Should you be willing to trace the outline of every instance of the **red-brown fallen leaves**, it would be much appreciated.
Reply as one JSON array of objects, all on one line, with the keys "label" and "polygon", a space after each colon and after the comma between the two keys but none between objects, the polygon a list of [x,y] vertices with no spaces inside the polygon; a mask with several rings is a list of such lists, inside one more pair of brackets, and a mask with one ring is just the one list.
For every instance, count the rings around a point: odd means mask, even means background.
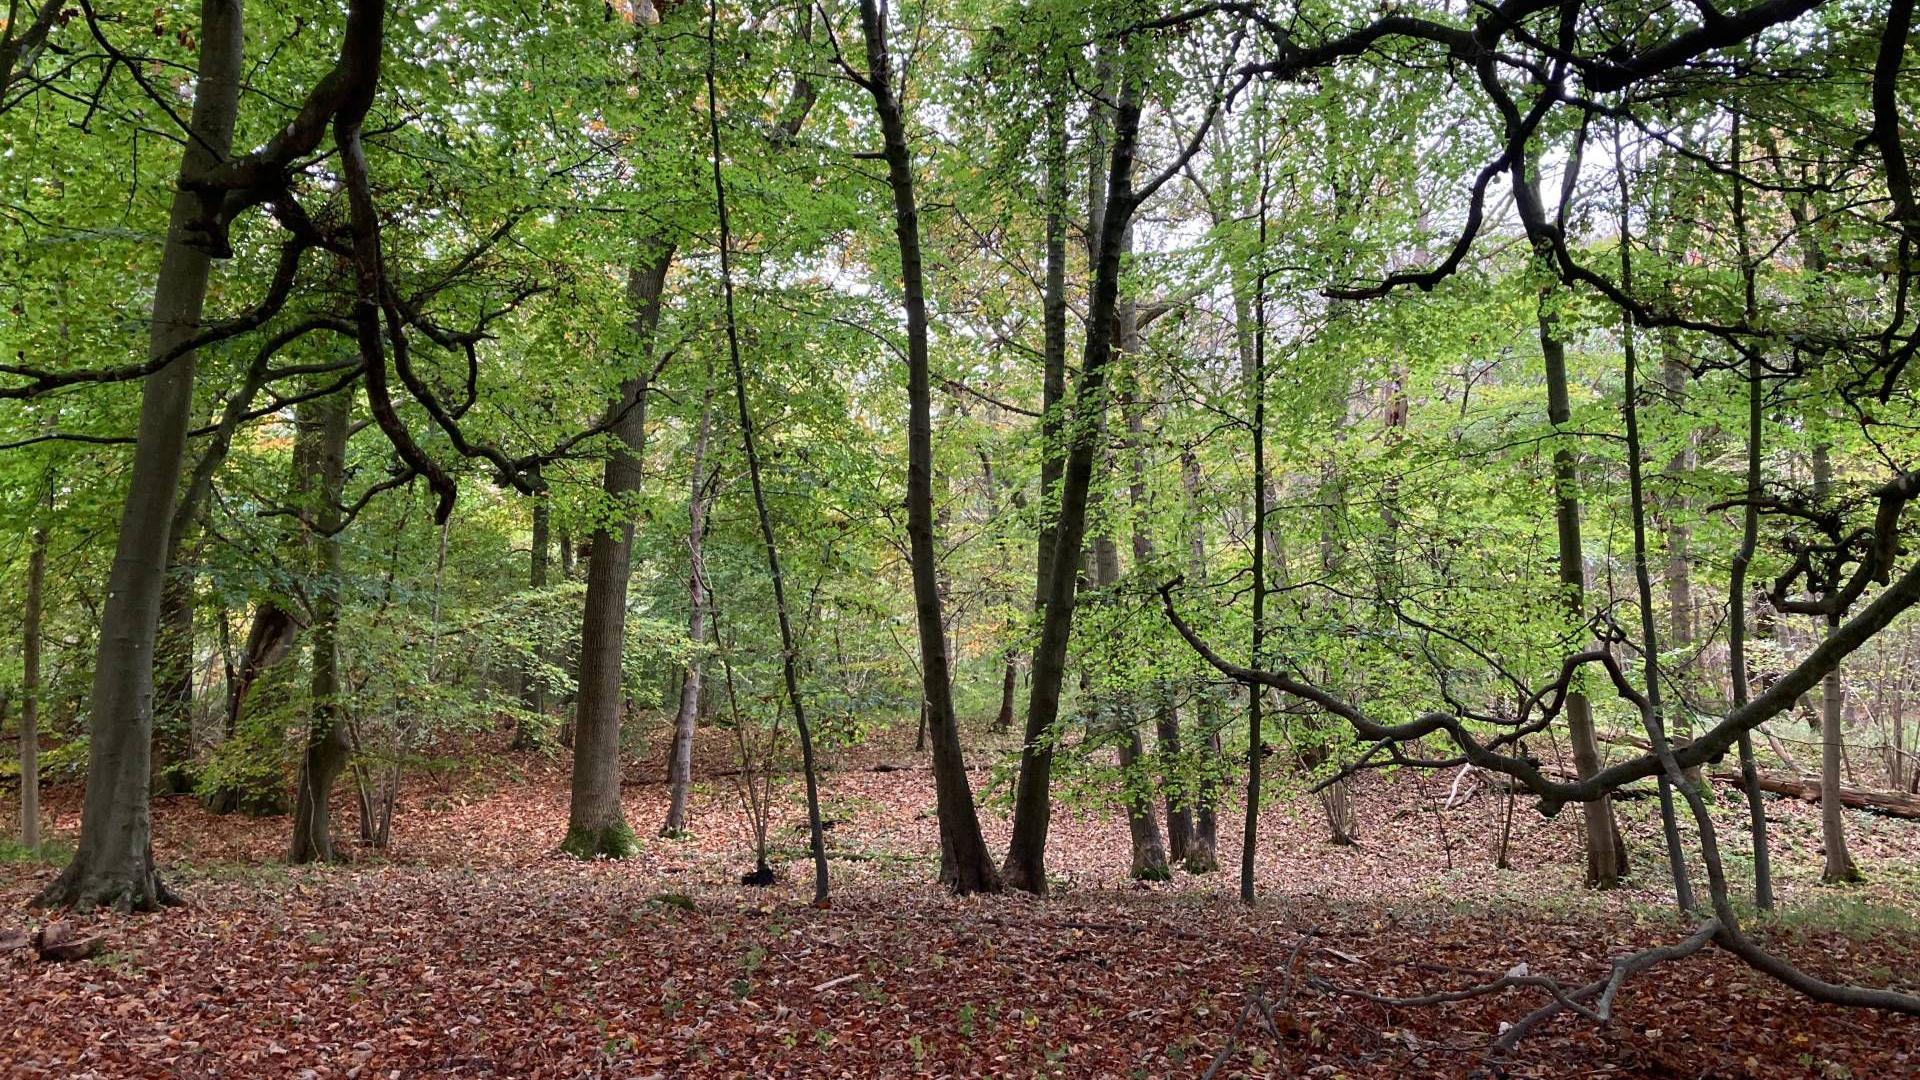
[{"label": "red-brown fallen leaves", "polygon": [[[210,819],[184,800],[157,809],[157,848],[190,905],[148,917],[77,916],[82,930],[107,932],[109,948],[90,962],[41,966],[22,951],[0,956],[0,1075],[383,1077],[1195,1075],[1209,1067],[1253,989],[1284,1004],[1273,1033],[1247,1027],[1219,1076],[1387,1077],[1467,1074],[1498,1029],[1541,1003],[1536,990],[1423,1009],[1391,1009],[1313,991],[1305,976],[1376,993],[1409,994],[1483,981],[1519,964],[1570,982],[1594,977],[1617,952],[1685,935],[1648,893],[1599,897],[1578,891],[1568,824],[1516,813],[1518,871],[1491,871],[1488,798],[1440,816],[1448,778],[1370,783],[1362,796],[1362,848],[1338,851],[1320,842],[1316,807],[1266,815],[1261,903],[1249,910],[1229,899],[1230,873],[1138,890],[1126,886],[1126,829],[1114,817],[1061,815],[1049,855],[1062,884],[1055,898],[948,898],[931,885],[937,846],[926,772],[869,773],[854,759],[824,779],[836,891],[831,909],[810,909],[797,805],[775,827],[784,879],[768,891],[738,886],[746,843],[722,778],[695,801],[695,841],[652,840],[635,861],[582,865],[550,853],[564,826],[565,788],[551,767],[492,791],[422,786],[405,801],[391,862],[292,871],[272,865],[286,822]],[[1763,1078],[1920,1076],[1920,1022],[1811,1006],[1712,950],[1629,983],[1609,1028],[1563,1016],[1522,1046],[1514,1075]],[[1819,974],[1911,986],[1920,983],[1920,932],[1896,924],[1840,932],[1773,929],[1770,939]],[[1780,806],[1790,906],[1828,896],[1805,885],[1811,843],[1794,806]],[[1861,822],[1862,860],[1878,880],[1893,878],[1915,835]],[[629,787],[629,820],[646,836],[665,805],[658,784]],[[50,871],[0,867],[0,899],[16,907]],[[1643,882],[1661,862],[1645,838],[1635,846]],[[1644,837],[1651,806],[1627,806],[1633,832]]]}]

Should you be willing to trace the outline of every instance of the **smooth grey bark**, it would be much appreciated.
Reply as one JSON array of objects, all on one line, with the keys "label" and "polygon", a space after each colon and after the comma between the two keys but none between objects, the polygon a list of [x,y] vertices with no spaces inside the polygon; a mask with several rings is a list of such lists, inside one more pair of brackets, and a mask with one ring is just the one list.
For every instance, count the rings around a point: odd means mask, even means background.
[{"label": "smooth grey bark", "polygon": [[918,211],[904,119],[895,91],[883,13],[877,0],[861,0],[861,15],[867,67],[865,86],[873,100],[881,128],[888,179],[893,198],[895,233],[900,258],[907,329],[909,420],[908,426],[907,527],[928,734],[931,740],[944,884],[958,895],[999,892],[1002,883],[982,836],[968,776],[952,695],[951,669],[938,568],[933,500],[933,459],[928,325]]},{"label": "smooth grey bark", "polygon": [[20,732],[20,833],[22,845],[30,852],[38,853],[41,843],[41,827],[39,803],[38,727],[41,681],[44,593],[48,529],[42,521],[34,526],[30,543],[22,641],[22,708]]},{"label": "smooth grey bark", "polygon": [[339,391],[300,404],[297,415],[296,464],[309,497],[302,501],[312,523],[308,540],[314,583],[312,604],[309,727],[298,779],[288,860],[294,864],[336,861],[330,810],[333,790],[351,755],[343,700],[337,639],[341,606],[341,500],[352,396]]},{"label": "smooth grey bark", "polygon": [[642,370],[622,381],[618,400],[611,405],[613,443],[604,468],[603,486],[609,519],[598,522],[592,534],[583,615],[568,830],[561,849],[577,858],[622,858],[637,852],[637,843],[621,807],[620,729],[623,710],[622,663],[634,528],[630,501],[641,490],[652,357],[667,275],[674,256],[672,246],[657,245],[629,273],[628,292],[635,311],[633,330],[643,343]]},{"label": "smooth grey bark", "polygon": [[683,836],[687,830],[687,805],[691,780],[692,748],[703,697],[703,660],[699,653],[704,647],[707,621],[707,590],[703,553],[707,491],[706,461],[711,427],[713,395],[711,385],[706,392],[692,450],[688,505],[688,640],[694,652],[685,667],[679,691],[673,732],[668,758],[669,808],[659,834],[669,837]]},{"label": "smooth grey bark", "polygon": [[[182,476],[198,357],[190,351],[146,378],[128,488],[107,588],[90,697],[89,761],[79,844],[71,864],[37,898],[42,905],[152,910],[175,899],[155,874],[151,848],[150,795],[154,656],[160,601],[166,578],[170,526]],[[191,243],[196,223],[211,217],[222,193],[196,190],[196,180],[229,155],[237,109],[243,41],[240,0],[202,0],[198,63],[191,119],[154,294],[148,355],[163,356],[191,340],[200,329],[211,266],[211,255]]]}]

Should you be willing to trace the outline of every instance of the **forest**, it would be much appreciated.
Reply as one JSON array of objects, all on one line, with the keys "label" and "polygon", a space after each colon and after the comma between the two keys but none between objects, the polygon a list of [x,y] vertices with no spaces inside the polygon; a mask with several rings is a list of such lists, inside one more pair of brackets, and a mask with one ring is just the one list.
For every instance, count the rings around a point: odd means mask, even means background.
[{"label": "forest", "polygon": [[1920,41],[1908,0],[156,0],[7,0],[0,31],[0,1075],[72,1077],[1581,1076],[1847,1079],[1920,1075],[1920,594]]}]

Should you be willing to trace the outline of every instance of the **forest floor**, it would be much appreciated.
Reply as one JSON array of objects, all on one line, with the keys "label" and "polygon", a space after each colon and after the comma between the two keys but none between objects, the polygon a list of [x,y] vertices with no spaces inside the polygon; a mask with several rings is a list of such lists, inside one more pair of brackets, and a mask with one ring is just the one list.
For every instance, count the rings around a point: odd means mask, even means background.
[{"label": "forest floor", "polygon": [[[751,862],[737,798],[725,777],[696,787],[693,840],[650,839],[637,859],[584,865],[555,854],[567,815],[565,761],[491,754],[484,765],[409,783],[388,853],[339,867],[285,868],[286,819],[214,818],[186,797],[155,807],[156,856],[186,905],[154,916],[80,916],[105,947],[93,960],[43,965],[21,950],[0,956],[0,1074],[9,1077],[331,1077],[1454,1076],[1472,1073],[1495,1034],[1545,1000],[1531,989],[1420,1009],[1379,1006],[1327,988],[1400,995],[1463,987],[1497,977],[1518,964],[1573,984],[1599,976],[1620,952],[1686,936],[1664,892],[1652,799],[1622,804],[1637,886],[1601,895],[1582,889],[1574,813],[1546,822],[1522,802],[1513,812],[1512,870],[1492,867],[1506,798],[1487,791],[1444,811],[1452,776],[1370,778],[1358,785],[1359,846],[1329,846],[1317,802],[1306,797],[1263,814],[1257,905],[1234,900],[1239,819],[1222,815],[1223,872],[1146,886],[1127,881],[1127,832],[1117,812],[1057,812],[1048,851],[1055,895],[954,899],[939,891],[930,774],[900,745],[842,752],[822,779],[835,891],[830,909],[813,909],[797,781],[782,786],[773,833],[781,879],[769,890],[737,884]],[[1509,1076],[1882,1079],[1920,1076],[1920,1021],[1811,1005],[1713,950],[1629,981],[1607,1026],[1565,1015],[1536,1030],[1507,1066]],[[1818,886],[1818,808],[1782,799],[1771,803],[1784,914],[1752,929],[1785,955],[1819,975],[1920,990],[1920,823],[1849,814],[1866,886],[1837,891]],[[0,863],[0,931],[45,917],[23,906],[56,867],[18,858]],[[625,793],[629,820],[649,837],[663,817],[666,793],[656,767],[633,767]],[[48,795],[56,836],[71,843],[80,792],[62,787]],[[1722,797],[1723,843],[1740,852],[1738,807]],[[1254,996],[1275,1007],[1273,1028],[1243,1018]],[[1008,826],[998,809],[988,812],[989,843],[1003,850]]]}]

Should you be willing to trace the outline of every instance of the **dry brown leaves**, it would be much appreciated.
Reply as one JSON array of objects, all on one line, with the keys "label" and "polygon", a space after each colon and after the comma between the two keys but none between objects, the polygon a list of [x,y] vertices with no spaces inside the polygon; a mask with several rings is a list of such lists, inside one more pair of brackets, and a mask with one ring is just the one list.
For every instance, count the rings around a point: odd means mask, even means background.
[{"label": "dry brown leaves", "polygon": [[[1263,815],[1262,901],[1250,910],[1231,900],[1231,872],[1142,888],[1125,880],[1127,832],[1115,815],[1061,813],[1052,834],[1057,896],[950,899],[930,884],[938,848],[926,771],[867,772],[873,762],[913,760],[899,747],[846,755],[824,781],[836,883],[832,909],[809,909],[796,784],[775,834],[783,880],[767,891],[736,884],[751,859],[726,778],[712,778],[696,796],[694,840],[650,840],[639,859],[584,866],[551,853],[565,822],[565,777],[555,765],[515,760],[463,783],[416,784],[403,803],[394,852],[344,868],[278,868],[286,822],[212,818],[185,799],[156,807],[157,853],[190,905],[150,917],[79,916],[80,930],[107,936],[101,955],[68,965],[37,964],[23,951],[0,956],[0,1072],[8,1076],[192,1077],[1197,1076],[1212,1064],[1252,992],[1280,1005],[1272,1031],[1249,1023],[1218,1076],[1465,1076],[1499,1029],[1540,1003],[1537,990],[1426,1009],[1389,1009],[1308,989],[1307,974],[1346,987],[1399,995],[1467,985],[1526,962],[1532,971],[1575,982],[1596,976],[1617,952],[1684,935],[1662,905],[1650,801],[1624,805],[1644,889],[1594,897],[1579,888],[1572,825],[1516,810],[1513,871],[1490,868],[1502,801],[1489,795],[1441,812],[1450,778],[1370,780],[1361,791],[1361,847],[1328,847],[1312,801]],[[1630,983],[1608,1028],[1563,1016],[1522,1046],[1511,1075],[1747,1078],[1920,1076],[1920,1022],[1811,1006],[1712,951]],[[1892,918],[1840,931],[1774,927],[1769,939],[1810,970],[1883,984],[1920,985],[1920,933]],[[1915,826],[1859,817],[1859,858],[1878,882],[1868,897],[1912,904]],[[1832,896],[1811,886],[1818,823],[1810,807],[1776,802],[1786,904],[1803,907]],[[648,836],[664,814],[665,792],[651,772],[635,769],[627,791],[630,822]],[[0,900],[16,913],[50,869],[0,866]],[[56,792],[51,807],[61,828],[73,828],[77,792]],[[1222,848],[1237,851],[1238,822],[1223,818]],[[988,840],[1004,845],[1006,821],[993,815]]]}]

